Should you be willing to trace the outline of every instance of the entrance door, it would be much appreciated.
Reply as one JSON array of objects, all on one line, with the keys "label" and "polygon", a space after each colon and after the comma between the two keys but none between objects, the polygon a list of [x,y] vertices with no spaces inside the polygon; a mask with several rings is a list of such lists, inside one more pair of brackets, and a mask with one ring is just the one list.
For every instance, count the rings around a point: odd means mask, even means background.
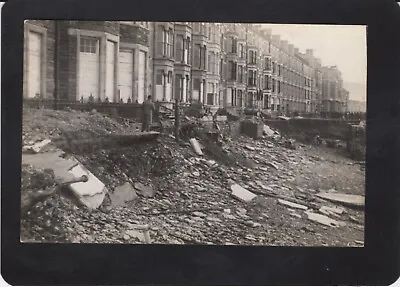
[{"label": "entrance door", "polygon": [[27,97],[32,98],[36,96],[41,94],[41,75],[42,51],[41,46],[42,48],[42,35],[38,33],[33,32],[29,32],[28,41],[28,74]]},{"label": "entrance door", "polygon": [[107,41],[106,60],[106,96],[111,102],[115,102],[116,101],[115,92],[115,61],[116,43],[111,41]]},{"label": "entrance door", "polygon": [[146,70],[146,52],[142,51],[139,51],[139,55],[138,72],[138,102],[142,104],[145,98],[145,90]]},{"label": "entrance door", "polygon": [[78,96],[77,94],[78,101],[82,97],[87,101],[91,95],[92,95],[95,100],[99,98],[99,39],[90,37],[81,37],[80,42],[79,67]]},{"label": "entrance door", "polygon": [[133,80],[133,51],[131,50],[121,50],[119,54],[119,88],[120,98],[126,103],[130,97],[132,100]]}]

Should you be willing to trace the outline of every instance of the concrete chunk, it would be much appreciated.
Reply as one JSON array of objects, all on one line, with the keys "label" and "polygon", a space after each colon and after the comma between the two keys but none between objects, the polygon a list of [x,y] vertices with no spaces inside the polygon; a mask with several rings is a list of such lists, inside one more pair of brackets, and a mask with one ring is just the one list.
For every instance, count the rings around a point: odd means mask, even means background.
[{"label": "concrete chunk", "polygon": [[278,202],[283,205],[294,208],[303,210],[307,210],[308,208],[306,206],[295,203],[288,201],[280,199],[278,199]]},{"label": "concrete chunk", "polygon": [[274,135],[275,133],[269,126],[265,125],[263,127],[263,131],[264,135],[268,136],[269,137],[275,136]]},{"label": "concrete chunk", "polygon": [[331,227],[338,227],[342,225],[341,223],[324,215],[314,213],[305,211],[307,212],[305,212],[307,215],[309,220],[315,222]]},{"label": "concrete chunk", "polygon": [[154,191],[153,187],[149,186],[145,186],[144,184],[140,183],[136,183],[135,182],[134,187],[137,191],[138,194],[143,196],[146,197],[153,197],[155,195],[155,191]]},{"label": "concrete chunk", "polygon": [[330,215],[334,216],[338,216],[344,212],[344,209],[333,207],[322,206],[319,210],[322,213],[329,216]]},{"label": "concrete chunk", "polygon": [[123,205],[128,202],[131,201],[135,200],[138,196],[135,190],[129,182],[127,182],[123,185],[119,186],[111,193],[109,193],[109,195],[111,202],[111,206],[114,207]]},{"label": "concrete chunk", "polygon": [[231,187],[232,193],[231,195],[236,198],[243,201],[248,202],[252,201],[257,196],[246,189],[237,184],[233,184]]},{"label": "concrete chunk", "polygon": [[365,205],[365,198],[364,196],[348,194],[336,193],[326,192],[322,192],[315,195],[319,197],[336,203],[340,203],[344,205],[355,207],[364,207]]},{"label": "concrete chunk", "polygon": [[201,155],[203,155],[203,152],[202,152],[199,142],[194,138],[189,139],[190,143],[196,154]]},{"label": "concrete chunk", "polygon": [[88,177],[88,182],[80,182],[71,184],[70,188],[72,192],[77,198],[80,202],[89,208],[94,209],[99,207],[103,201],[107,190],[104,184],[88,170],[82,165],[78,163],[77,165],[70,169],[70,173],[74,176],[78,178],[84,175]]},{"label": "concrete chunk", "polygon": [[32,145],[25,146],[23,147],[23,151],[29,151],[33,153],[37,153],[41,152],[42,149],[47,145],[51,143],[51,140],[49,139],[45,139],[47,140],[43,140]]}]

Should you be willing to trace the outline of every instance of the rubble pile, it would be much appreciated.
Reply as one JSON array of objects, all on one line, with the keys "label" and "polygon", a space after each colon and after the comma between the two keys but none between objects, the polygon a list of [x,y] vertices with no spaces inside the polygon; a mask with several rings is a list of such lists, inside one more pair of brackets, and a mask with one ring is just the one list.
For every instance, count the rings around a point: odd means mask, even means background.
[{"label": "rubble pile", "polygon": [[31,145],[39,141],[46,139],[57,139],[62,138],[65,132],[78,131],[85,131],[93,135],[118,134],[124,134],[134,132],[138,126],[138,125],[122,119],[117,120],[94,110],[90,112],[83,112],[72,110],[57,111],[46,109],[23,108],[23,132],[22,130],[23,145]]},{"label": "rubble pile", "polygon": [[[256,141],[244,136],[231,139],[225,135],[222,141],[216,142],[207,138],[206,132],[193,134],[197,142],[195,150],[189,140],[179,144],[173,137],[166,135],[151,143],[141,143],[126,147],[116,146],[110,149],[99,149],[89,153],[73,154],[76,158],[102,182],[110,192],[100,208],[92,210],[77,207],[65,196],[55,194],[33,208],[28,219],[24,221],[25,238],[38,240],[42,237],[47,240],[54,241],[112,243],[147,243],[190,244],[224,244],[313,246],[359,246],[363,238],[363,210],[349,208],[317,196],[321,192],[337,192],[364,195],[364,173],[350,159],[339,157],[331,151],[312,146],[298,145],[279,136],[270,129],[264,129],[267,135]],[[49,232],[47,226],[53,228]]]}]

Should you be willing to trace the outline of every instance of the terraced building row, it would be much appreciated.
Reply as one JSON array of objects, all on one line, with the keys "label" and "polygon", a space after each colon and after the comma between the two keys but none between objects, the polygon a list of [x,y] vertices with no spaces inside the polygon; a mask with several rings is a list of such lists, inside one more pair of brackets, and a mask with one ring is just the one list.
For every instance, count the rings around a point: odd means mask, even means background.
[{"label": "terraced building row", "polygon": [[322,67],[321,60],[313,56],[313,50],[309,49],[303,54],[292,44],[260,25],[252,24],[185,22],[69,21],[29,20],[25,24],[24,80],[24,98],[38,97],[82,101],[86,101],[92,98],[97,101],[142,103],[147,95],[151,94],[155,100],[168,104],[174,102],[176,98],[185,103],[200,102],[211,107],[230,107],[256,109],[286,113],[345,112],[349,94],[343,88],[342,77],[337,67]]}]

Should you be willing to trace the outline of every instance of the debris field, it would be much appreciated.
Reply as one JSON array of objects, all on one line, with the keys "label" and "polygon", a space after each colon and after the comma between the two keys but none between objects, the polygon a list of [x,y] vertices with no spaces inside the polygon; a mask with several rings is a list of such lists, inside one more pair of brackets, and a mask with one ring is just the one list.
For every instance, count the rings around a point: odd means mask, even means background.
[{"label": "debris field", "polygon": [[[127,135],[137,133],[137,124],[121,119],[115,119],[96,112],[58,111],[34,109],[23,109],[23,156],[21,180],[21,198],[44,191],[45,197],[32,205],[27,212],[21,213],[21,242],[121,243],[261,245],[280,246],[325,246],[362,247],[364,240],[364,205],[365,173],[359,162],[349,159],[326,147],[300,144],[276,135],[269,127],[264,128],[264,136],[257,140],[241,135],[225,135],[220,143],[215,143],[200,137],[177,141],[170,134],[160,134],[156,139],[125,145],[119,145],[64,151],[61,158],[68,158],[80,167],[75,176],[88,175],[89,181],[74,183],[67,187],[55,188],[58,181],[57,176],[63,174],[52,170],[52,162],[38,166],[28,156],[46,159],[43,155],[60,152],[58,141],[73,133],[76,138],[87,138],[112,134]],[[86,187],[85,194],[80,194],[81,186]],[[93,185],[95,179],[102,184]],[[55,190],[47,194],[48,189]]]}]

